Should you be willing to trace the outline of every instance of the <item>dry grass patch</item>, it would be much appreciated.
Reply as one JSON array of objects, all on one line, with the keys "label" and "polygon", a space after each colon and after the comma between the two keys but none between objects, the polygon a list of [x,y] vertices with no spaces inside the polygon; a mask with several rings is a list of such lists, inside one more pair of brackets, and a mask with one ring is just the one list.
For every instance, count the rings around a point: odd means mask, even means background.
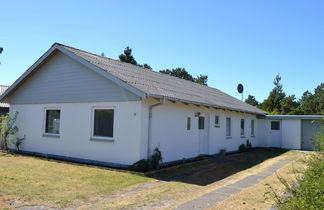
[{"label": "dry grass patch", "polygon": [[259,183],[251,187],[247,188],[225,200],[221,202],[211,209],[231,209],[235,210],[242,209],[268,209],[275,203],[273,199],[266,195],[268,191],[269,193],[269,189],[266,184],[271,184],[272,187],[280,191],[284,191],[284,187],[277,177],[277,174],[284,178],[288,181],[294,181],[296,178],[296,171],[300,171],[300,169],[305,168],[305,162],[301,160],[303,159],[301,152],[298,157],[294,162],[283,167],[276,173],[266,178]]},{"label": "dry grass patch", "polygon": [[[183,203],[187,202],[204,194],[231,183],[235,182],[252,174],[260,172],[267,167],[280,161],[291,157],[297,154],[299,152],[291,151],[286,151],[267,149],[261,149],[250,152],[234,154],[226,157],[230,162],[223,164],[219,164],[205,160],[182,166],[178,168],[168,170],[154,176],[157,179],[165,180],[169,177],[185,175],[177,181],[167,181],[149,189],[127,196],[122,196],[107,202],[100,202],[85,208],[90,209],[130,209],[137,208],[172,209]],[[255,159],[258,158],[266,161],[259,163],[261,162]],[[224,178],[224,174],[229,176],[225,177]]]},{"label": "dry grass patch", "polygon": [[9,203],[13,200],[18,200],[22,201],[22,205],[28,202],[33,205],[38,204],[47,205],[57,207],[62,207],[69,206],[77,202],[82,202],[97,198],[101,196],[106,196],[114,192],[139,183],[143,183],[152,179],[138,175],[129,173],[82,165],[74,164],[18,155],[14,155],[0,152],[0,205],[10,207]]}]

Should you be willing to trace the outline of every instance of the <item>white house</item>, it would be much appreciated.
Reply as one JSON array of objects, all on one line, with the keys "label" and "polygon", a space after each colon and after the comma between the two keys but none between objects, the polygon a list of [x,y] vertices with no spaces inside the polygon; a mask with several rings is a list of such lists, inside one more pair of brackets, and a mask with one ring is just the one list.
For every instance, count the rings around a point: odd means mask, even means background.
[{"label": "white house", "polygon": [[[270,120],[265,118],[265,112],[241,101],[217,89],[205,86],[126,63],[100,56],[64,45],[55,43],[44,55],[21,76],[0,98],[0,100],[10,104],[10,110],[19,112],[17,123],[19,130],[18,136],[26,136],[21,148],[23,151],[42,154],[55,155],[60,157],[96,161],[126,166],[149,156],[156,146],[161,150],[165,162],[191,158],[201,154],[217,154],[221,148],[231,152],[237,150],[239,145],[249,140],[253,146],[284,146],[280,143],[273,145],[270,135],[266,135]],[[288,141],[289,147],[295,144]]]}]

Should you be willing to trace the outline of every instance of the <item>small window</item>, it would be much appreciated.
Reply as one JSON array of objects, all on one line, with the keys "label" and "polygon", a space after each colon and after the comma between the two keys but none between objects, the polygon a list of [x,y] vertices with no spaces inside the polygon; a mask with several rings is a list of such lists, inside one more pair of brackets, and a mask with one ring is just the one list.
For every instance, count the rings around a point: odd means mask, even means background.
[{"label": "small window", "polygon": [[220,127],[219,120],[219,116],[217,114],[215,117],[215,127]]},{"label": "small window", "polygon": [[187,130],[190,130],[191,128],[191,118],[189,117],[187,117]]},{"label": "small window", "polygon": [[271,130],[280,130],[280,121],[271,121]]},{"label": "small window", "polygon": [[53,134],[58,135],[60,130],[60,112],[62,112],[58,109],[46,109],[46,115],[45,132],[47,134]]},{"label": "small window", "polygon": [[204,128],[204,126],[205,118],[200,116],[199,118],[198,116],[198,128],[199,130],[203,130]]},{"label": "small window", "polygon": [[114,117],[114,110],[112,109],[94,109],[94,119],[93,132],[93,136],[98,137],[104,137],[113,138]]},{"label": "small window", "polygon": [[254,120],[251,120],[251,136],[254,137],[255,136],[254,127]]},{"label": "small window", "polygon": [[231,136],[231,118],[227,117],[226,120],[226,136],[229,137]]},{"label": "small window", "polygon": [[245,130],[245,120],[243,119],[241,119],[240,128],[241,128],[240,131],[241,129],[240,134],[242,136],[244,136]]}]

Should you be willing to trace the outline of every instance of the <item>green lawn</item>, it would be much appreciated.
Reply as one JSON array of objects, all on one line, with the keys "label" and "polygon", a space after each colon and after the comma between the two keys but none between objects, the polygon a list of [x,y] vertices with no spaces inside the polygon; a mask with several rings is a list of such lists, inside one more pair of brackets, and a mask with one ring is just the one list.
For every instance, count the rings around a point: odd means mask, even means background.
[{"label": "green lawn", "polygon": [[4,201],[8,196],[14,199],[26,200],[36,204],[39,203],[45,203],[54,206],[61,207],[74,204],[74,202],[104,195],[108,195],[114,192],[138,183],[143,183],[149,181],[150,179],[139,175],[100,168],[56,161],[19,155],[13,155],[0,152],[0,206],[8,205]]}]

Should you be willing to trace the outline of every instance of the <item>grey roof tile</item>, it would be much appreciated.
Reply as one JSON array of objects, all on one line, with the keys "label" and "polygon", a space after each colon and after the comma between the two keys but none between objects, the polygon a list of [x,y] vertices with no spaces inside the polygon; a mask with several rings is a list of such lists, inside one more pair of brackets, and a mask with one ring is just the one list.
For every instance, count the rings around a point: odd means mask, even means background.
[{"label": "grey roof tile", "polygon": [[184,102],[203,105],[230,110],[251,113],[261,115],[267,114],[265,112],[223,92],[215,88],[202,85],[189,81],[144,68],[131,64],[93,54],[88,52],[64,45],[56,43],[78,56],[98,67],[104,71],[109,73],[133,87],[147,94],[148,96],[163,97]]}]

